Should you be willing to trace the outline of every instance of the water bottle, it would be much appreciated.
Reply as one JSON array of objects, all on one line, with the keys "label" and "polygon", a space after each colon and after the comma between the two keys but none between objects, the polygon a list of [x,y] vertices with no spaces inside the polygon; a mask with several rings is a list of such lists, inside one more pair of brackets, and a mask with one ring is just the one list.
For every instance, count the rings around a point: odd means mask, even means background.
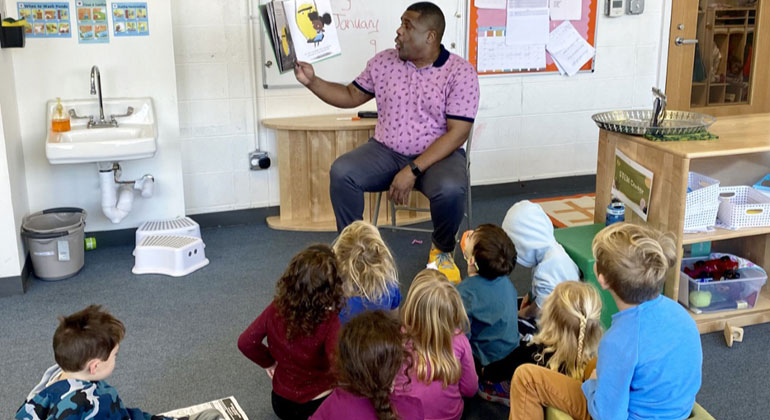
[{"label": "water bottle", "polygon": [[608,226],[614,223],[620,222],[624,222],[625,207],[624,203],[614,200],[607,206],[606,217],[606,221],[605,225]]}]

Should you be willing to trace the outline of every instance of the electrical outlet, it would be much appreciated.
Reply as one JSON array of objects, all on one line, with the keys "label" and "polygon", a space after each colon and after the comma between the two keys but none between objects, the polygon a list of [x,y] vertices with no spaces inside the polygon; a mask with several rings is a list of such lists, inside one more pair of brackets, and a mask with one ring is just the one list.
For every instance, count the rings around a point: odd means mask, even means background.
[{"label": "electrical outlet", "polygon": [[252,171],[265,169],[269,168],[271,164],[271,160],[267,152],[258,150],[249,153],[249,166]]}]

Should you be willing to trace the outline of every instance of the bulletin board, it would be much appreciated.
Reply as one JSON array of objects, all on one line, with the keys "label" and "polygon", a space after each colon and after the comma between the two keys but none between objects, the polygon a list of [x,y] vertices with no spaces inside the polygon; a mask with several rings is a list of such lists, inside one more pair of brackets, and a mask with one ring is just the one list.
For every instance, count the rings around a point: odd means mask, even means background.
[{"label": "bulletin board", "polygon": [[[470,0],[468,13],[467,48],[469,62],[476,68],[478,61],[478,35],[488,36],[504,34],[506,25],[506,10],[488,9],[480,9],[476,7],[475,0]],[[580,20],[573,20],[569,21],[586,41],[595,48],[596,25],[597,19],[597,0],[582,0],[581,16]],[[550,54],[546,50],[546,67],[542,69],[501,69],[493,71],[484,71],[477,73],[481,75],[492,75],[534,73],[558,73],[559,71]],[[593,71],[595,57],[583,65],[579,71]],[[551,32],[565,21],[550,20],[550,27]]]}]

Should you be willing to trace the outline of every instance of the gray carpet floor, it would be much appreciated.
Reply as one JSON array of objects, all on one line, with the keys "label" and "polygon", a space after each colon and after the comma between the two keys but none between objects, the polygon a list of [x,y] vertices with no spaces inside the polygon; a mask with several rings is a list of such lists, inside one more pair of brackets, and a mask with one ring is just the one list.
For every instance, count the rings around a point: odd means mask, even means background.
[{"label": "gray carpet floor", "polygon": [[[270,403],[270,382],[264,371],[241,355],[235,346],[238,336],[272,299],[275,282],[292,256],[311,242],[329,243],[334,237],[334,233],[307,233],[274,231],[266,227],[263,220],[255,220],[253,224],[203,229],[202,233],[210,265],[183,278],[152,275],[135,276],[130,272],[133,265],[132,246],[103,247],[86,253],[85,268],[76,276],[60,282],[45,282],[32,278],[27,294],[0,299],[0,369],[3,386],[0,395],[0,417],[11,418],[44,370],[53,363],[51,340],[59,315],[71,313],[93,303],[103,304],[126,325],[127,333],[120,350],[115,371],[108,381],[117,388],[126,405],[156,413],[231,395],[235,396],[251,419],[274,419]],[[767,350],[770,346],[770,324],[746,327],[744,341],[727,349],[720,332],[702,336],[704,358],[702,387],[697,400],[717,419],[766,418],[770,408],[770,364]],[[428,234],[383,231],[384,238],[394,251],[401,277],[402,294],[407,292],[412,276],[424,266],[430,243]],[[507,208],[517,200],[543,196],[543,191],[513,188],[502,193],[498,190],[474,194],[474,224],[501,222]],[[507,419],[507,408],[474,398],[467,401],[464,419]],[[529,271],[517,267],[512,278],[520,294],[529,288]],[[592,188],[565,185],[561,190],[551,188],[547,195],[557,196],[591,191]],[[423,244],[412,244],[413,239],[423,240]],[[457,258],[462,270],[465,262]]]}]

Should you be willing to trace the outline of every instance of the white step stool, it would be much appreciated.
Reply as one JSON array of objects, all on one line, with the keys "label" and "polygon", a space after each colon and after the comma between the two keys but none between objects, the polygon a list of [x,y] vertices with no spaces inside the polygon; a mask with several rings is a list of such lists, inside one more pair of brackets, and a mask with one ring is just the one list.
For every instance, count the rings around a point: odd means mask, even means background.
[{"label": "white step stool", "polygon": [[188,217],[182,217],[174,219],[143,222],[137,229],[135,235],[136,237],[135,243],[137,247],[145,237],[156,235],[172,235],[189,236],[201,238],[200,227],[195,221]]},{"label": "white step stool", "polygon": [[162,274],[177,277],[184,276],[209,264],[204,251],[205,245],[200,237],[175,235],[153,235],[144,237],[137,245],[134,252],[135,258],[135,265],[132,271],[135,274]]}]

